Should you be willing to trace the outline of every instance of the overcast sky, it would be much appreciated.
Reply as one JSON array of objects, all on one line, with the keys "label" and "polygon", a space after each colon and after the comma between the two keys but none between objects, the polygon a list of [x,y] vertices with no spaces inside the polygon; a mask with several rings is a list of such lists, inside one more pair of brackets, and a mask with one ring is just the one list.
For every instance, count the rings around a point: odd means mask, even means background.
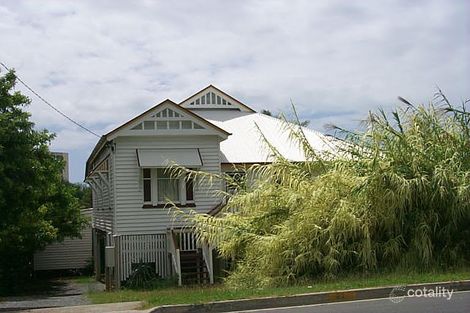
[{"label": "overcast sky", "polygon": [[[257,110],[290,111],[290,98],[296,105],[302,118],[311,120],[311,127],[324,132],[326,122],[353,128],[369,110],[395,105],[397,96],[402,96],[414,102],[429,102],[438,84],[453,101],[459,102],[470,97],[470,0],[419,1],[311,1],[194,1],[14,1],[0,0],[0,61],[17,70],[17,74],[40,94],[72,117],[98,133],[103,134],[125,121],[167,98],[180,101],[211,83]],[[85,161],[98,138],[82,131],[25,91],[33,100],[29,110],[36,125],[57,132],[57,137],[52,144],[53,150],[70,152],[71,181],[82,181]]]}]

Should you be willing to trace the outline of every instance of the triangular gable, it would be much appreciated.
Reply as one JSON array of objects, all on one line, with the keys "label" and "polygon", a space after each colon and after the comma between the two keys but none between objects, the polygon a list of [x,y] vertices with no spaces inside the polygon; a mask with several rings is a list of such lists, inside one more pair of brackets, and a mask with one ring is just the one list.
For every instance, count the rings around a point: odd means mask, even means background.
[{"label": "triangular gable", "polygon": [[237,110],[247,112],[255,112],[255,111],[241,102],[217,88],[211,85],[198,92],[180,103],[180,106],[190,110]]},{"label": "triangular gable", "polygon": [[226,140],[229,133],[197,115],[169,100],[166,100],[155,106],[105,135],[109,141],[118,136],[165,135],[217,135]]}]

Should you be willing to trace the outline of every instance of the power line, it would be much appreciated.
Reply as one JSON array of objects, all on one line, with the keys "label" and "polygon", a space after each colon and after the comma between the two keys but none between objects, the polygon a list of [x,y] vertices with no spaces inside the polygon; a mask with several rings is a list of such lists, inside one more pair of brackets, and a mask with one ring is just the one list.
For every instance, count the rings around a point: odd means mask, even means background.
[{"label": "power line", "polygon": [[[18,81],[38,98],[42,101],[59,114],[77,126],[88,132],[93,135],[99,138],[101,138],[101,136],[81,124],[68,116],[49,102],[36,92],[30,87],[22,80],[15,74],[15,76]],[[4,63],[0,62],[0,65],[6,69],[7,71],[11,71],[11,69],[7,67]]]}]

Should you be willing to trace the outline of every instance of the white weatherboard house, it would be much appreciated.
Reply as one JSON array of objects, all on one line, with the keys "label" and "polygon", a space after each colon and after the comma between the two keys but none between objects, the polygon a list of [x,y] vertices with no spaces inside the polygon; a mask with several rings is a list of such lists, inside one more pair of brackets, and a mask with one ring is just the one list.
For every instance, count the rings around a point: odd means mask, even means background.
[{"label": "white weatherboard house", "polygon": [[[223,203],[214,191],[221,188],[220,184],[194,183],[184,177],[176,178],[170,176],[164,169],[171,163],[212,173],[232,172],[247,165],[271,162],[271,154],[264,144],[260,133],[288,159],[294,161],[305,160],[302,151],[290,141],[281,120],[259,113],[222,91],[211,85],[178,104],[168,100],[164,101],[103,136],[96,145],[86,164],[86,181],[91,185],[93,192],[93,239],[95,265],[98,277],[105,273],[107,280],[117,287],[129,278],[136,265],[143,262],[153,265],[157,274],[163,278],[177,276],[180,284],[187,282],[214,282],[214,265],[211,247],[196,243],[193,235],[183,222],[178,222],[165,206],[166,200],[170,199],[180,207],[191,208],[200,213],[215,212]],[[330,150],[325,136],[317,132],[304,128],[307,139],[319,151]]]}]

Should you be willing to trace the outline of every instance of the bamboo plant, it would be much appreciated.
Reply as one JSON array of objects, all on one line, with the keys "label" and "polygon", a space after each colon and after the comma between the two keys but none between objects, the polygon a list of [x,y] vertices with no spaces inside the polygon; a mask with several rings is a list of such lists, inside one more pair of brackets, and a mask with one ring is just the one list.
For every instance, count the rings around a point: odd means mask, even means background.
[{"label": "bamboo plant", "polygon": [[389,114],[382,110],[370,114],[362,131],[349,131],[335,127],[342,139],[329,139],[330,151],[321,153],[311,146],[300,126],[286,122],[286,129],[295,143],[303,150],[306,158],[306,162],[289,162],[269,142],[265,141],[275,160],[270,164],[250,166],[243,181],[224,174],[218,175],[185,170],[199,181],[208,180],[224,181],[235,189],[236,193],[219,192],[227,201],[223,210],[216,216],[184,212],[185,216],[192,221],[199,239],[211,243],[223,257],[235,259],[235,265],[226,282],[234,286],[267,286],[289,283],[305,278],[330,277],[343,273],[371,271],[401,267],[420,269],[452,266],[470,261],[470,115],[463,104],[457,109],[439,90],[432,104],[415,106],[403,99],[402,104]]}]

